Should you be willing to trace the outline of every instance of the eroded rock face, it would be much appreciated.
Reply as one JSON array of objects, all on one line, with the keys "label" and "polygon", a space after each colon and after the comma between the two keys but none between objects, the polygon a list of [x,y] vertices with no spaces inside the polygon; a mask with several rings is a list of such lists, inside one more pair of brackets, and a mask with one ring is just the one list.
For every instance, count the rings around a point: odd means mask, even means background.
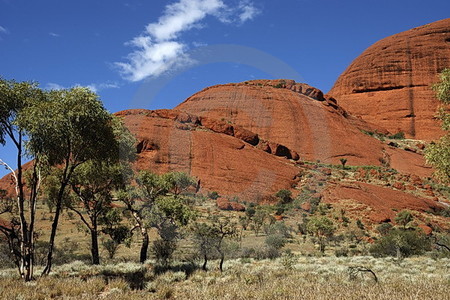
[{"label": "eroded rock face", "polygon": [[351,64],[339,78],[328,94],[337,99],[339,105],[351,113],[362,118],[367,121],[380,125],[392,133],[403,132],[409,137],[427,140],[435,139],[442,135],[438,121],[434,118],[438,103],[430,86],[438,80],[437,75],[445,68],[450,68],[450,19],[445,19],[391,36],[379,41],[367,49],[358,57]]},{"label": "eroded rock face", "polygon": [[382,131],[382,130],[350,115],[336,103],[335,99],[331,97],[325,97],[321,91],[306,84],[297,83],[292,80],[257,80],[240,83],[221,85],[207,88],[200,92],[195,94],[179,105],[177,109],[196,115],[217,120],[222,120],[231,126],[239,126],[257,134],[260,138],[272,143],[259,143],[258,147],[269,153],[283,153],[283,156],[296,158],[295,153],[290,154],[282,147],[278,147],[274,143],[286,146],[290,150],[296,152],[302,160],[317,161],[338,164],[341,158],[346,158],[349,165],[381,165],[385,155],[385,146],[381,142],[362,133],[360,129]]},{"label": "eroded rock face", "polygon": [[403,210],[412,210],[421,212],[436,211],[443,209],[443,206],[437,202],[424,198],[415,196],[411,194],[365,183],[361,183],[341,184],[341,183],[329,187],[323,194],[323,199],[324,203],[338,203],[345,206],[349,212],[359,215],[366,215],[370,221],[377,223],[393,221],[397,212]]},{"label": "eroded rock face", "polygon": [[135,166],[137,170],[147,169],[159,173],[174,171],[182,171],[201,179],[201,189],[212,191],[219,191],[221,195],[230,195],[253,201],[257,199],[261,200],[272,195],[279,190],[291,187],[298,172],[298,168],[291,161],[286,158],[265,152],[252,145],[260,141],[255,133],[220,121],[200,117],[174,110],[159,110],[155,111],[141,110],[129,110],[115,114],[123,119],[125,124],[138,140],[138,158]]}]

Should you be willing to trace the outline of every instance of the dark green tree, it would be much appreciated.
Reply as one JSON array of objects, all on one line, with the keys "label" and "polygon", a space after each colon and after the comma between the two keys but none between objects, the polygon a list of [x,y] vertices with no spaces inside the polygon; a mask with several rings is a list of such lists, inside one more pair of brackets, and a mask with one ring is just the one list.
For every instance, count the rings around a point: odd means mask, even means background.
[{"label": "dark green tree", "polygon": [[[113,201],[113,191],[124,187],[130,179],[132,172],[130,168],[124,163],[111,163],[108,161],[95,161],[91,160],[76,169],[70,180],[72,195],[67,203],[67,207],[78,215],[89,234],[91,239],[91,256],[93,264],[99,264],[100,262],[98,239],[102,225],[111,224],[110,218],[112,210],[114,210]],[[115,232],[113,227],[109,226],[108,231],[113,238]],[[112,238],[113,243],[118,241]]]},{"label": "dark green tree", "polygon": [[312,217],[308,220],[307,227],[308,231],[312,234],[318,239],[320,250],[323,253],[325,250],[326,242],[327,238],[332,236],[335,232],[335,228],[332,221],[328,218],[324,216],[322,217]]},{"label": "dark green tree", "polygon": [[434,85],[433,88],[436,93],[436,95],[442,104],[438,112],[438,117],[442,122],[442,128],[445,132],[445,135],[439,140],[428,145],[425,151],[425,157],[428,163],[436,168],[435,175],[443,184],[450,184],[450,112],[449,108],[450,102],[450,69],[444,69],[440,75],[440,82]]},{"label": "dark green tree", "polygon": [[[41,148],[36,151],[30,151],[30,149],[25,149],[25,144],[35,141],[40,138],[36,136],[25,127],[22,119],[31,117],[29,109],[45,102],[46,98],[44,92],[39,89],[37,83],[33,82],[17,82],[13,80],[5,80],[0,77],[0,144],[5,145],[6,142],[11,143],[16,152],[16,159],[15,164],[9,164],[0,159],[0,165],[5,167],[10,171],[15,185],[16,209],[10,211],[15,214],[10,221],[8,226],[1,225],[1,230],[5,235],[8,241],[11,241],[10,246],[13,246],[13,240],[19,246],[11,250],[16,257],[15,259],[18,263],[19,274],[24,280],[28,281],[33,278],[35,233],[36,202],[41,180],[41,176],[42,162],[45,161],[44,152]],[[24,172],[23,162],[24,156],[34,160],[29,167],[29,174],[27,181]],[[29,193],[26,194],[24,187],[26,180]]]},{"label": "dark green tree", "polygon": [[[56,166],[61,169],[59,173],[57,193],[52,201],[55,207],[50,235],[46,266],[43,271],[43,275],[51,272],[53,252],[55,244],[55,239],[60,216],[63,208],[63,201],[72,176],[77,168],[91,160],[101,161],[106,159],[110,160],[118,160],[125,155],[130,155],[127,151],[123,149],[114,129],[114,118],[103,106],[96,94],[86,88],[77,87],[67,90],[52,90],[46,94],[46,101],[26,108],[20,121],[26,133],[34,138],[29,141],[27,145],[28,151],[33,154],[45,152],[46,160],[50,166]],[[128,143],[124,148],[128,149]]]},{"label": "dark green tree", "polygon": [[183,199],[182,193],[196,184],[195,180],[187,175],[179,172],[166,173],[161,175],[148,171],[141,171],[136,178],[137,188],[128,190],[128,192],[122,192],[118,194],[118,198],[126,205],[126,209],[130,212],[135,225],[131,231],[139,230],[142,237],[142,242],[140,252],[140,262],[144,263],[147,258],[148,249],[150,244],[149,228],[157,228],[160,234],[169,229],[165,225],[177,223],[179,225],[184,223],[186,216],[185,214],[187,205]]},{"label": "dark green tree", "polygon": [[282,189],[281,189],[274,195],[280,199],[280,203],[283,204],[287,204],[291,202],[292,202],[292,193],[290,190]]},{"label": "dark green tree", "polygon": [[390,232],[383,236],[373,244],[369,250],[371,254],[377,257],[390,256],[399,258],[406,257],[413,255],[419,255],[430,249],[430,241],[422,231],[418,230],[406,230],[398,228],[390,229]]},{"label": "dark green tree", "polygon": [[345,166],[347,162],[347,159],[345,158],[340,158],[340,161],[343,169],[345,169]]},{"label": "dark green tree", "polygon": [[406,227],[409,223],[413,221],[414,218],[411,212],[407,210],[402,210],[402,211],[398,213],[394,219],[397,224],[402,226],[404,230]]},{"label": "dark green tree", "polygon": [[236,236],[237,232],[237,224],[232,221],[229,217],[215,215],[207,218],[206,222],[195,222],[191,228],[193,235],[194,241],[197,246],[199,253],[203,256],[204,260],[202,267],[206,272],[208,259],[216,252],[220,256],[219,268],[222,273],[223,269],[223,264],[225,259],[224,238],[231,238]]}]

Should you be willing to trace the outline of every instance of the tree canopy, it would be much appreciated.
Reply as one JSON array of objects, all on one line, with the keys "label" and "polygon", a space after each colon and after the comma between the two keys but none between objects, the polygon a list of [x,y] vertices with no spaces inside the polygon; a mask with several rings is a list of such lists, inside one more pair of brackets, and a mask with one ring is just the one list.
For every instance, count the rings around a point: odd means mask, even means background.
[{"label": "tree canopy", "polygon": [[436,94],[437,98],[441,101],[442,105],[439,109],[438,113],[438,117],[442,122],[442,128],[445,132],[445,135],[439,140],[428,145],[426,149],[425,156],[428,163],[435,167],[435,176],[442,182],[446,184],[450,184],[450,112],[449,108],[450,100],[450,69],[444,69],[440,75],[440,81],[432,87]]}]

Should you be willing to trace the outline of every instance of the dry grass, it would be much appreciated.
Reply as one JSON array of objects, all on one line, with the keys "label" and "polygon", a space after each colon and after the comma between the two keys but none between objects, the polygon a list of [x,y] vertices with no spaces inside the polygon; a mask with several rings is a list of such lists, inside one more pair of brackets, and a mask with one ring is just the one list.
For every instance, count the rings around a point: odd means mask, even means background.
[{"label": "dry grass", "polygon": [[[273,260],[231,260],[227,262],[223,274],[214,269],[208,272],[197,270],[187,277],[184,272],[169,271],[160,275],[153,274],[151,263],[143,266],[130,263],[92,267],[79,262],[57,267],[51,276],[27,283],[12,277],[12,273],[5,272],[0,273],[0,299],[177,299],[352,299],[450,299],[450,259],[433,260],[425,257],[409,258],[399,262],[391,258],[377,259],[370,257],[356,257],[348,258],[291,256]],[[349,279],[348,267],[362,265],[372,269],[378,275],[379,283],[375,283],[371,276],[359,276],[355,279]],[[145,280],[142,290],[133,290],[130,286],[130,280]],[[145,273],[144,277],[133,277],[128,275],[141,271]]]}]

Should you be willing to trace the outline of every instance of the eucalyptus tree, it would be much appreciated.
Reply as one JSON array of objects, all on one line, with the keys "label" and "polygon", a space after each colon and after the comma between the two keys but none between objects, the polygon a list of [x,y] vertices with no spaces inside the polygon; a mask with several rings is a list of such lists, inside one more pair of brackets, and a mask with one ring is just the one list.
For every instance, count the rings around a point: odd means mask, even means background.
[{"label": "eucalyptus tree", "polygon": [[215,215],[207,218],[206,222],[196,222],[192,225],[191,229],[194,241],[197,246],[199,254],[203,256],[204,261],[202,267],[206,272],[208,259],[216,252],[218,253],[220,258],[219,267],[220,271],[223,272],[223,265],[225,258],[224,242],[225,238],[231,238],[236,236],[237,232],[237,224],[228,217]]},{"label": "eucalyptus tree", "polygon": [[70,181],[72,195],[67,203],[67,207],[78,215],[90,236],[91,244],[91,256],[93,264],[99,264],[100,260],[98,238],[101,231],[101,226],[108,222],[108,217],[112,210],[116,209],[113,204],[113,191],[123,187],[127,182],[129,178],[124,166],[118,163],[111,163],[108,161],[89,161],[78,168],[74,173]]},{"label": "eucalyptus tree", "polygon": [[33,137],[27,144],[30,153],[45,153],[48,164],[60,168],[57,181],[58,185],[53,201],[55,206],[48,247],[47,259],[43,274],[47,274],[51,271],[54,246],[57,229],[66,193],[72,177],[77,168],[89,161],[93,160],[101,161],[107,159],[119,160],[121,153],[121,144],[117,141],[113,126],[114,122],[113,116],[104,108],[98,96],[87,88],[77,87],[66,90],[53,90],[48,92],[45,101],[26,108],[22,122],[27,134]]},{"label": "eucalyptus tree", "polygon": [[136,179],[137,187],[125,192],[118,193],[117,197],[126,205],[126,209],[130,212],[135,224],[131,231],[139,230],[142,237],[142,242],[140,252],[140,263],[146,262],[150,240],[149,233],[149,228],[156,228],[161,238],[167,240],[173,237],[174,230],[180,225],[185,225],[193,215],[184,200],[181,194],[191,187],[193,187],[197,184],[193,178],[184,173],[178,172],[172,172],[160,175],[149,171],[144,170],[139,173]]},{"label": "eucalyptus tree", "polygon": [[[25,144],[34,140],[35,136],[24,127],[22,120],[27,118],[29,109],[38,105],[42,105],[46,100],[44,92],[38,88],[38,84],[34,82],[17,82],[13,80],[5,80],[0,77],[0,144],[5,145],[7,141],[11,143],[16,152],[15,165],[6,163],[0,156],[0,164],[7,168],[11,173],[14,184],[16,202],[14,206],[10,205],[5,205],[8,207],[11,219],[9,224],[1,224],[0,227],[10,243],[11,250],[15,257],[21,277],[27,281],[33,279],[36,201],[40,183],[40,176],[41,162],[45,160],[43,152],[39,149],[36,151],[26,151]],[[29,167],[29,175],[26,179],[23,164],[24,157],[35,159]],[[15,243],[19,245],[18,249],[13,247]],[[25,183],[27,183],[27,188],[25,191]]]},{"label": "eucalyptus tree", "polygon": [[428,163],[436,168],[435,174],[438,179],[445,184],[450,184],[450,69],[444,69],[440,75],[440,81],[432,87],[436,91],[436,96],[442,104],[438,111],[438,117],[442,122],[442,128],[445,132],[441,139],[428,145],[425,151],[425,157]]}]

